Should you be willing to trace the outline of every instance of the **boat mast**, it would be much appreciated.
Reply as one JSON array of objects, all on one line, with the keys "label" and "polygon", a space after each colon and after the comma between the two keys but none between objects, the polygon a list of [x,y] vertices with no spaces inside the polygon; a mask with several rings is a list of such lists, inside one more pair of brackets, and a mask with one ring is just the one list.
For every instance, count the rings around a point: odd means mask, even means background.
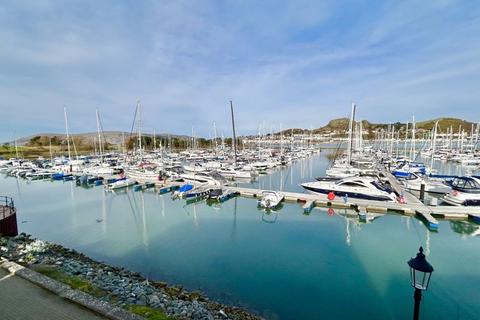
[{"label": "boat mast", "polygon": [[284,152],[283,149],[283,132],[282,123],[280,123],[280,135],[281,133],[280,141],[281,155],[282,157]]},{"label": "boat mast", "polygon": [[122,131],[122,147],[123,151],[122,149],[124,155],[124,159],[126,159],[126,155],[125,140],[125,132]]},{"label": "boat mast", "polygon": [[354,103],[352,103],[351,115],[349,125],[349,135],[348,139],[347,162],[348,165],[351,165],[352,155],[352,149],[353,125],[355,114],[355,109],[356,107]]},{"label": "boat mast", "polygon": [[142,148],[141,128],[142,123],[141,114],[141,109],[140,100],[137,100],[137,112],[138,116],[137,121],[138,139],[139,151],[140,159],[144,158],[142,157],[143,153]]},{"label": "boat mast", "polygon": [[156,151],[156,132],[154,128],[153,131],[153,150]]},{"label": "boat mast", "polygon": [[411,154],[411,160],[414,161],[415,161],[415,148],[416,150],[415,144],[416,128],[415,117],[413,114],[412,121],[412,137]]},{"label": "boat mast", "polygon": [[233,140],[232,142],[234,151],[235,165],[236,167],[237,163],[237,158],[236,141],[236,135],[235,128],[234,113],[233,104],[231,100],[230,101],[230,105],[232,122]]},{"label": "boat mast", "polygon": [[214,120],[213,124],[214,132],[214,143],[215,151],[215,155],[217,155],[218,148],[217,141],[217,132],[216,123]]},{"label": "boat mast", "polygon": [[433,169],[434,161],[434,157],[436,149],[436,139],[437,133],[438,121],[436,121],[434,126],[433,133],[432,148],[431,163],[430,168]]},{"label": "boat mast", "polygon": [[406,125],[404,141],[404,155],[406,159],[407,157],[407,148],[408,132],[408,128],[409,124],[407,121]]},{"label": "boat mast", "polygon": [[68,155],[69,161],[71,161],[71,155],[69,137],[68,121],[66,107],[64,107],[64,116],[65,120],[66,134],[67,143]]},{"label": "boat mast", "polygon": [[49,138],[49,146],[50,160],[52,164],[53,162],[52,148],[51,139],[51,135]]},{"label": "boat mast", "polygon": [[97,107],[96,112],[97,132],[98,136],[98,149],[100,157],[100,161],[103,165],[103,156],[102,143],[100,126],[99,112]]}]

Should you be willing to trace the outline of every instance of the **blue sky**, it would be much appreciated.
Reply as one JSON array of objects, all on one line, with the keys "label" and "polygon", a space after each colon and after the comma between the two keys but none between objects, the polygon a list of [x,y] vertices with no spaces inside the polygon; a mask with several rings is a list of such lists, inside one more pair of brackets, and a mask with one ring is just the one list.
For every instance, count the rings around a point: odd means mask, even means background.
[{"label": "blue sky", "polygon": [[357,1],[250,1],[246,0],[198,1],[35,1],[5,0],[0,3],[0,141],[40,132],[64,132],[63,107],[67,107],[71,132],[95,131],[95,109],[99,107],[105,130],[130,130],[137,98],[142,102],[145,131],[189,134],[193,125],[196,134],[209,137],[215,120],[220,132],[230,136],[229,99],[234,101],[239,134],[255,133],[261,123],[266,130],[291,127],[315,128],[325,124],[329,119],[348,116],[351,102],[358,104],[358,118],[379,122],[407,121],[414,113],[418,120],[450,115],[480,121],[480,1]]}]

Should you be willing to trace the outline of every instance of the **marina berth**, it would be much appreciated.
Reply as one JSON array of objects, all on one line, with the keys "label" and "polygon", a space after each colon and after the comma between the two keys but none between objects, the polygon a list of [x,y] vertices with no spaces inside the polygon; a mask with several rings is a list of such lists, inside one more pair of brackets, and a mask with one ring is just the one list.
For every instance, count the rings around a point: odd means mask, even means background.
[{"label": "marina berth", "polygon": [[380,201],[388,201],[397,202],[397,195],[390,189],[384,185],[378,180],[372,177],[349,177],[338,180],[332,180],[328,179],[321,181],[310,182],[301,184],[303,188],[312,193],[325,194],[333,193],[336,196],[362,199]]}]

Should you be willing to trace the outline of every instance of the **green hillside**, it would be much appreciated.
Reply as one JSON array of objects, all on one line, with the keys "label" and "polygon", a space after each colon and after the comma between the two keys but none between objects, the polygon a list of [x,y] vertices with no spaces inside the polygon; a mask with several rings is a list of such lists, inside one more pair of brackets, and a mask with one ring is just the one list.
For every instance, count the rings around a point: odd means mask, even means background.
[{"label": "green hillside", "polygon": [[[462,119],[454,118],[439,118],[430,120],[420,121],[416,123],[417,132],[423,130],[431,130],[433,127],[436,121],[439,121],[440,132],[444,133],[451,127],[454,133],[458,132],[459,128],[468,132],[471,130],[472,126],[477,124]],[[338,135],[344,134],[348,130],[349,120],[348,118],[338,118],[330,121],[324,126],[312,130],[296,128],[283,130],[283,136],[289,136],[292,134],[308,134],[312,132],[316,134],[334,133]],[[406,127],[406,123],[397,122],[388,124],[389,123],[372,123],[367,120],[362,120],[363,129],[371,132],[372,133],[378,130],[387,130],[389,125],[393,125],[396,131],[404,132]],[[411,123],[409,123],[409,127],[411,130]],[[276,135],[281,134],[278,131]]]},{"label": "green hillside", "polygon": [[460,128],[460,130],[464,130],[468,132],[470,131],[472,127],[475,123],[460,119],[456,118],[440,118],[436,119],[424,121],[417,122],[416,127],[420,129],[430,130],[433,128],[436,121],[439,121],[439,127],[441,132],[446,132],[448,128],[452,128],[454,132],[458,132]]}]

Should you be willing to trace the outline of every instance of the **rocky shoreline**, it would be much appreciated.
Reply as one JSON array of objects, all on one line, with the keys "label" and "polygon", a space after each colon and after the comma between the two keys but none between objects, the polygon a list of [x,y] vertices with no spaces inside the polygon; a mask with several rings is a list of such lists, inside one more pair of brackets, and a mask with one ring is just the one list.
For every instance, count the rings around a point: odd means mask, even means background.
[{"label": "rocky shoreline", "polygon": [[263,319],[259,316],[252,314],[240,308],[224,305],[210,300],[198,292],[189,292],[180,287],[171,286],[163,282],[157,281],[148,281],[139,274],[120,268],[95,261],[74,250],[65,248],[59,245],[32,238],[23,233],[15,237],[0,237],[0,256],[12,261],[28,267],[43,266],[50,266],[67,275],[78,277],[83,279],[105,292],[99,299],[124,308],[134,305],[145,306],[161,310],[168,316],[177,319],[221,319],[244,320]]}]

